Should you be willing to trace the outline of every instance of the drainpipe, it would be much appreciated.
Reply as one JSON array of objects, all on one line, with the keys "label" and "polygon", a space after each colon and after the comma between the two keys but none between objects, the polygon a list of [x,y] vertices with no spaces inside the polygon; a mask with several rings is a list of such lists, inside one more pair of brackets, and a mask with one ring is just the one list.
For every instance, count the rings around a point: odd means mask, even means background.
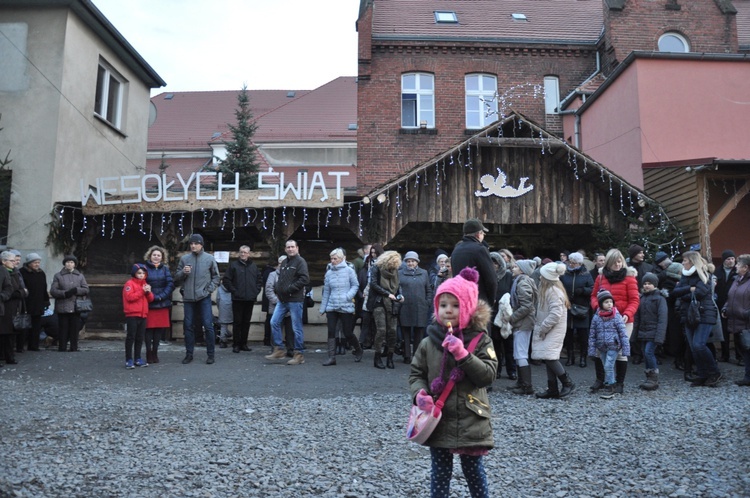
[{"label": "drainpipe", "polygon": [[[563,115],[575,115],[574,130],[574,146],[580,150],[581,139],[580,141],[581,127],[581,117],[577,110],[573,110],[559,111],[558,114]],[[598,51],[596,53],[596,68],[594,72],[587,78],[583,81],[587,81],[593,77],[600,72],[601,68],[600,55]],[[582,101],[584,104],[586,101],[586,95],[581,95]]]}]

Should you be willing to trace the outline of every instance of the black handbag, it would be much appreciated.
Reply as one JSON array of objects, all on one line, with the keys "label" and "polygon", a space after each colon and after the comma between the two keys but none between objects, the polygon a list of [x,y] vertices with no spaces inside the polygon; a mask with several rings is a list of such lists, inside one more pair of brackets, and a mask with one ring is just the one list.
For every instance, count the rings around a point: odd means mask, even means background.
[{"label": "black handbag", "polygon": [[589,311],[589,308],[583,305],[575,304],[571,304],[570,311],[571,316],[578,318],[582,318],[588,315]]},{"label": "black handbag", "polygon": [[26,330],[31,329],[31,317],[26,311],[25,303],[22,300],[21,305],[18,313],[13,317],[13,326],[14,330]]},{"label": "black handbag", "polygon": [[687,310],[686,321],[687,325],[692,328],[697,327],[700,322],[701,317],[700,314],[700,305],[696,299],[694,292],[691,295],[691,300]]},{"label": "black handbag", "polygon": [[85,312],[91,312],[93,309],[93,303],[89,297],[82,297],[75,300],[75,311],[80,313]]}]

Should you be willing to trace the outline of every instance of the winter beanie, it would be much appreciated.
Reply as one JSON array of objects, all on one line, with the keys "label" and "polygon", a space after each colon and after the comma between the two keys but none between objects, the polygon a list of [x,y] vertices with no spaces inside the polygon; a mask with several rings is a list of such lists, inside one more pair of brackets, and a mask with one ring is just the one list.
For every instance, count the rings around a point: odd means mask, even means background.
[{"label": "winter beanie", "polygon": [[73,255],[65,255],[63,259],[63,266],[66,262],[71,261],[72,261],[77,265],[78,263],[77,258]]},{"label": "winter beanie", "polygon": [[658,276],[651,272],[648,272],[643,276],[642,281],[644,283],[650,283],[656,287],[658,287]]},{"label": "winter beanie", "polygon": [[532,260],[516,260],[516,265],[525,275],[530,276],[532,275],[537,266],[536,261]]},{"label": "winter beanie", "polygon": [[662,251],[658,251],[655,255],[655,259],[654,260],[655,264],[659,264],[669,257],[667,253]]},{"label": "winter beanie", "polygon": [[723,251],[721,256],[722,260],[722,262],[731,257],[736,257],[734,251],[728,249],[724,251]]},{"label": "winter beanie", "polygon": [[605,290],[601,290],[597,295],[597,299],[599,304],[600,309],[601,308],[603,301],[607,299],[611,299],[614,305],[614,299],[612,295],[609,291]]},{"label": "winter beanie", "polygon": [[645,250],[642,246],[635,244],[634,244],[629,247],[628,252],[630,260],[632,260],[634,256]]},{"label": "winter beanie", "polygon": [[540,272],[541,276],[550,281],[559,281],[559,277],[565,273],[566,269],[565,265],[561,263],[548,263],[541,268]]},{"label": "winter beanie", "polygon": [[201,245],[204,245],[204,241],[202,236],[199,234],[192,234],[189,239],[189,243],[197,243]]},{"label": "winter beanie", "polygon": [[434,301],[434,308],[436,311],[439,307],[439,298],[441,294],[448,293],[456,297],[459,302],[459,308],[460,314],[459,319],[458,328],[462,330],[468,326],[477,307],[478,297],[478,286],[479,274],[474,268],[463,268],[458,276],[448,279],[439,286],[435,294]]}]

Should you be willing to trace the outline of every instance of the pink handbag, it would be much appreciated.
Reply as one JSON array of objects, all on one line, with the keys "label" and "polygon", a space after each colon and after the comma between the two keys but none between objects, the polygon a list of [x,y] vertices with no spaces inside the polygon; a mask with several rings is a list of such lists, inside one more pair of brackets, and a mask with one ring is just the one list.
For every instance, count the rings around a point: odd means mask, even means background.
[{"label": "pink handbag", "polygon": [[[450,380],[446,385],[441,395],[435,404],[431,412],[424,411],[416,405],[413,405],[409,415],[406,434],[408,440],[421,444],[425,444],[434,430],[437,426],[442,416],[442,409],[447,399],[455,384],[454,380]],[[480,339],[484,333],[480,333],[471,341],[467,350],[470,353],[474,351]]]}]

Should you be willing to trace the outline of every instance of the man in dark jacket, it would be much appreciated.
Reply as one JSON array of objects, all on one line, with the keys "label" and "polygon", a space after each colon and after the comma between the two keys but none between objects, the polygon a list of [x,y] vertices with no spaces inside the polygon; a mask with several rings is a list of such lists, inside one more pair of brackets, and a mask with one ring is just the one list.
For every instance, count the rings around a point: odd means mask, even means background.
[{"label": "man in dark jacket", "polygon": [[479,297],[493,307],[497,285],[495,268],[490,257],[488,245],[483,242],[487,230],[478,219],[468,219],[463,226],[463,238],[455,247],[451,255],[451,263],[453,275],[458,275],[463,268],[475,268],[479,274]]},{"label": "man in dark jacket", "polygon": [[223,277],[222,282],[224,286],[232,295],[233,329],[233,352],[238,353],[242,351],[251,351],[247,344],[251,318],[256,300],[261,288],[261,281],[257,267],[250,259],[250,246],[244,245],[239,248],[239,259],[232,262]]},{"label": "man in dark jacket", "polygon": [[642,289],[643,277],[646,273],[653,272],[653,266],[650,264],[645,262],[645,256],[644,247],[634,244],[628,248],[629,256],[629,265],[638,271],[637,279],[639,292]]},{"label": "man in dark jacket", "polygon": [[303,334],[303,311],[305,296],[305,287],[309,282],[309,275],[306,261],[299,254],[299,248],[295,240],[287,240],[285,247],[287,258],[280,266],[275,289],[278,301],[271,319],[272,339],[274,346],[274,352],[266,357],[266,359],[273,360],[285,358],[287,353],[282,345],[282,325],[284,317],[287,313],[291,314],[295,340],[294,348],[295,352],[294,357],[286,363],[292,365],[298,365],[304,363],[303,348],[304,339]]},{"label": "man in dark jacket", "polygon": [[[716,277],[716,285],[715,289],[716,295],[716,303],[720,311],[726,303],[728,292],[737,275],[735,266],[736,264],[736,255],[732,250],[728,249],[722,252],[722,266],[716,269],[715,273]],[[730,358],[730,351],[727,318],[721,317],[721,322],[725,340],[721,342],[721,353],[719,361],[724,362],[728,362]],[[735,346],[735,357],[738,364],[742,364],[742,354],[739,347]]]}]

